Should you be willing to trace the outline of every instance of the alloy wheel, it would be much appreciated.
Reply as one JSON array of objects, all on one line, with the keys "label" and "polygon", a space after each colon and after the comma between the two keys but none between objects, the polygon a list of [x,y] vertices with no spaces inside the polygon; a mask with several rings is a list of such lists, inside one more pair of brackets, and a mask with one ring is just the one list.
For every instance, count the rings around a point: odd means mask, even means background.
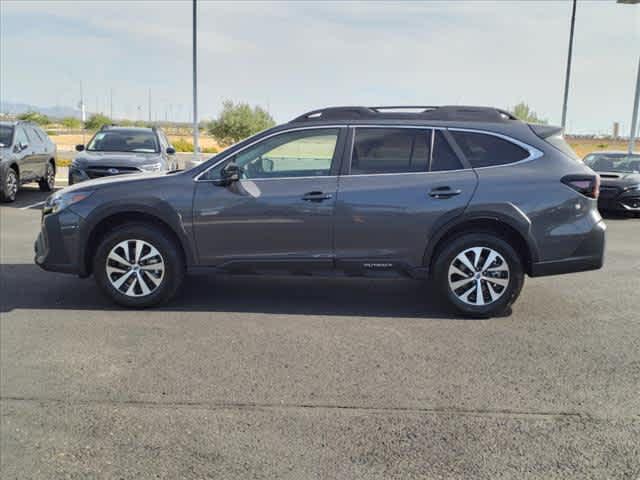
[{"label": "alloy wheel", "polygon": [[6,177],[5,184],[5,190],[7,198],[12,199],[16,196],[18,188],[18,181],[16,173],[13,169],[9,169]]},{"label": "alloy wheel", "polygon": [[493,303],[503,296],[509,284],[510,274],[509,265],[501,254],[489,247],[471,247],[456,255],[450,264],[448,272],[448,280],[450,289],[459,300],[470,305],[483,306]]},{"label": "alloy wheel", "polygon": [[47,165],[46,178],[47,184],[49,188],[49,189],[53,189],[55,185],[55,170],[51,164],[52,163],[48,163]]},{"label": "alloy wheel", "polygon": [[165,273],[165,262],[159,251],[152,245],[144,240],[136,239],[129,239],[121,242],[114,246],[109,253],[106,260],[106,273],[112,287],[124,295],[131,297],[141,297],[149,295],[156,291],[163,281]]}]

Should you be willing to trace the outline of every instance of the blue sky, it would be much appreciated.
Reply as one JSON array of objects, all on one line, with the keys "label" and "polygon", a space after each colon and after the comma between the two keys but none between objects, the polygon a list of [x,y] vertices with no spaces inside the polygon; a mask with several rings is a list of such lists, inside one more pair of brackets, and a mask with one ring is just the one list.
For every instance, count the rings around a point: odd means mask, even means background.
[{"label": "blue sky", "polygon": [[[317,2],[218,2],[202,0],[199,7],[199,108],[203,118],[215,116],[225,98],[267,106],[277,121],[286,121],[306,110],[335,104],[475,104],[507,107],[524,100],[553,123],[560,122],[570,7],[569,0],[545,1]],[[152,89],[152,117],[186,120],[191,110],[191,1],[27,1],[1,0],[0,93],[2,100],[48,106],[77,104],[81,79],[89,110],[109,111],[109,90],[114,89],[114,117],[147,118],[147,91]],[[625,135],[629,131],[636,71],[640,46],[640,6],[616,4],[614,0],[582,1],[578,3],[572,84],[568,118],[569,132],[610,132],[612,121],[619,121]]]}]

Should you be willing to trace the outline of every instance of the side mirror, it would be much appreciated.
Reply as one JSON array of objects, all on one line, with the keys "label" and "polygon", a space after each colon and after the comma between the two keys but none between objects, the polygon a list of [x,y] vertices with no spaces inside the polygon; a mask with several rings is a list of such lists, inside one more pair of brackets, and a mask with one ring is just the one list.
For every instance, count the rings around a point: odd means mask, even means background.
[{"label": "side mirror", "polygon": [[215,185],[225,186],[237,181],[239,181],[241,176],[243,172],[243,169],[234,163],[230,161],[221,171],[221,177],[213,183],[217,184]]},{"label": "side mirror", "polygon": [[172,155],[176,153],[176,150],[172,147],[167,147],[166,152],[167,154]]},{"label": "side mirror", "polygon": [[21,152],[28,148],[28,143],[20,142],[14,147],[14,151],[17,153]]},{"label": "side mirror", "polygon": [[77,144],[79,145],[76,145],[75,150],[79,152],[80,152],[85,150],[85,146],[81,144]]}]

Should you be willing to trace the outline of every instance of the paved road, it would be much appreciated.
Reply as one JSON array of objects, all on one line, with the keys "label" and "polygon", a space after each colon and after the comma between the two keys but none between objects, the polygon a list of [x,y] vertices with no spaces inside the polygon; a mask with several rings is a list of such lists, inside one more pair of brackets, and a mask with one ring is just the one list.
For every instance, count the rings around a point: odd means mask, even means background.
[{"label": "paved road", "polygon": [[167,478],[388,479],[551,478],[638,479],[640,464],[640,219],[609,219],[608,256],[603,271],[529,280],[511,315],[488,320],[468,320],[452,317],[419,282],[378,280],[322,280],[233,277],[192,277],[176,301],[160,311],[125,311],[110,305],[96,290],[92,281],[43,272],[32,264],[32,244],[39,225],[38,209],[19,209],[42,198],[38,192],[21,192],[18,204],[0,207],[1,239],[0,405],[1,409],[0,466],[2,479],[108,478],[121,479]]}]

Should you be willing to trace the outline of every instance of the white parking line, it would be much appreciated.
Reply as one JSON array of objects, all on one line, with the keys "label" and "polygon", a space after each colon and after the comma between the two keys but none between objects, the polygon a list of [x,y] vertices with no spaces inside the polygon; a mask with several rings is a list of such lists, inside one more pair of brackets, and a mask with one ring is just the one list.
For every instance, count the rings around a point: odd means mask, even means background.
[{"label": "white parking line", "polygon": [[19,208],[20,210],[24,210],[36,207],[44,204],[45,202],[46,201],[41,201],[34,204]]}]

